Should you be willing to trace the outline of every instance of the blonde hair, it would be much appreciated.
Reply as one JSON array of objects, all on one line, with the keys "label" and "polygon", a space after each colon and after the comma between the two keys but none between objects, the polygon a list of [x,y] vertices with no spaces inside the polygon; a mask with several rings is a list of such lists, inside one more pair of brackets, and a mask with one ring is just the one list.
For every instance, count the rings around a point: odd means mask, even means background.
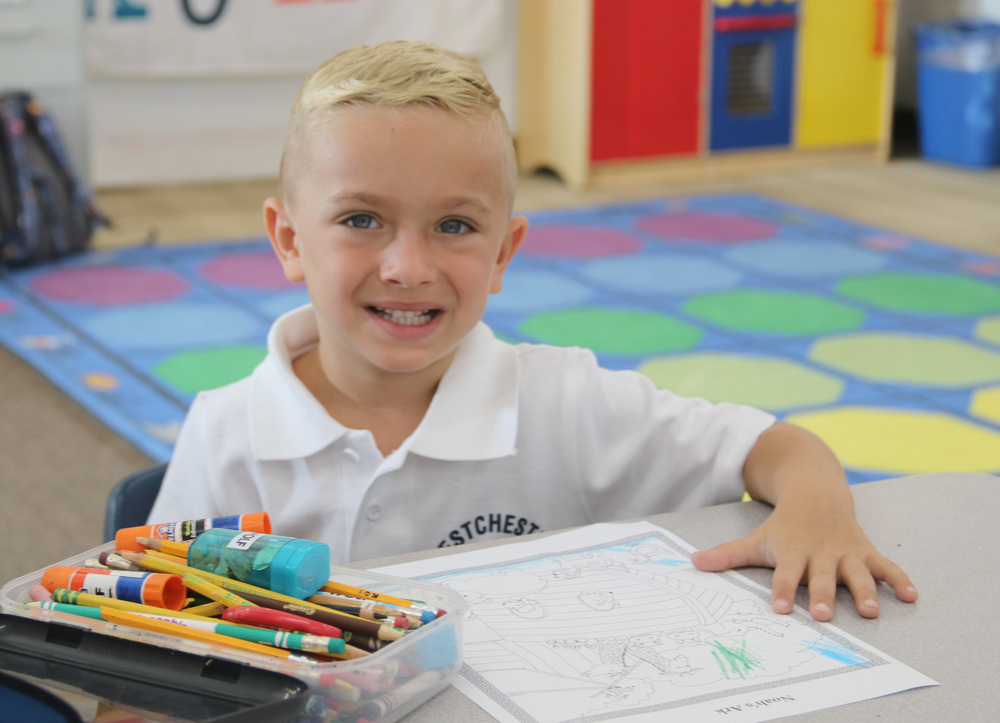
[{"label": "blonde hair", "polygon": [[512,136],[498,96],[479,65],[466,56],[425,42],[409,41],[391,41],[372,46],[358,46],[341,52],[314,70],[300,88],[293,105],[281,163],[281,182],[284,193],[289,176],[290,161],[318,120],[341,108],[362,105],[373,105],[395,108],[418,106],[437,108],[471,120],[488,120],[490,133],[499,143],[505,192],[512,205],[517,175]]}]

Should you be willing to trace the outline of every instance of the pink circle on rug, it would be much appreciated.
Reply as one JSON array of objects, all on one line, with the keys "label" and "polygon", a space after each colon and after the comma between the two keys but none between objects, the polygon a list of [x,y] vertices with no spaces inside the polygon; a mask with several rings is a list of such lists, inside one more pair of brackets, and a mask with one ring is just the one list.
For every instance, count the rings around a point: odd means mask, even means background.
[{"label": "pink circle on rug", "polygon": [[641,249],[643,243],[633,236],[613,229],[573,225],[551,225],[529,230],[521,251],[527,255],[542,256],[555,256],[581,258],[593,258],[623,255],[635,253]]},{"label": "pink circle on rug", "polygon": [[719,214],[695,212],[683,212],[670,214],[650,214],[639,219],[636,224],[639,229],[668,240],[699,241],[724,244],[773,238],[778,233],[778,225],[761,220],[734,214]]},{"label": "pink circle on rug", "polygon": [[139,303],[149,303],[169,300],[187,292],[190,287],[184,280],[170,272],[135,267],[117,266],[100,266],[57,270],[38,277],[29,284],[35,291],[51,300],[111,307]]},{"label": "pink circle on rug", "polygon": [[284,275],[279,261],[271,251],[224,254],[199,266],[199,273],[216,283],[273,290],[285,289],[294,286]]},{"label": "pink circle on rug", "polygon": [[0,314],[7,313],[12,313],[16,308],[16,303],[12,300],[5,300],[0,300]]}]

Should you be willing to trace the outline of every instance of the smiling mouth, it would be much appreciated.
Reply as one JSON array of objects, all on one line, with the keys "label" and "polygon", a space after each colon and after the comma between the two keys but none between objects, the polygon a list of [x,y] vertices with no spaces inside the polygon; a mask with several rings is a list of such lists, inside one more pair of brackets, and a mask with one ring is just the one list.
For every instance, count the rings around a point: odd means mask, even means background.
[{"label": "smiling mouth", "polygon": [[372,306],[367,308],[377,315],[386,320],[396,324],[408,326],[417,326],[429,323],[440,313],[440,309],[432,309],[420,311],[385,309],[378,307]]}]

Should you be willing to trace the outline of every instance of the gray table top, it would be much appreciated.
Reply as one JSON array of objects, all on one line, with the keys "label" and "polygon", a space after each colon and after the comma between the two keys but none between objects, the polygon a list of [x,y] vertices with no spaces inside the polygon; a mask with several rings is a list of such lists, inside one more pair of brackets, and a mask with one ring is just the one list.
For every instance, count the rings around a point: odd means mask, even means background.
[{"label": "gray table top", "polygon": [[[1000,719],[1000,684],[995,673],[1000,655],[1000,581],[998,531],[1000,527],[1000,477],[980,474],[938,473],[866,483],[853,487],[859,520],[876,547],[907,570],[920,592],[920,600],[912,606],[898,601],[887,587],[881,591],[882,613],[876,621],[859,618],[847,590],[839,590],[833,624],[937,681],[940,685],[785,719],[815,722],[834,721],[992,721]],[[766,518],[771,508],[758,502],[722,505],[684,512],[655,515],[645,518],[702,549],[746,535]],[[494,719],[453,688],[447,688],[404,719],[409,723],[490,721]],[[370,568],[459,552],[504,541],[433,550],[361,562],[351,566]],[[741,572],[758,583],[769,586],[770,569],[746,569]],[[809,599],[803,587],[796,602],[806,608]]]}]

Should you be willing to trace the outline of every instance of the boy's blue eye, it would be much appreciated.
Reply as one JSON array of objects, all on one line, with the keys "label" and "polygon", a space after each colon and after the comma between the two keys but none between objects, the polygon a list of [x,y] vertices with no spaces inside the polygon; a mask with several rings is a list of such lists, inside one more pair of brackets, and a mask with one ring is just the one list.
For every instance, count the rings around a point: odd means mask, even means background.
[{"label": "boy's blue eye", "polygon": [[353,228],[360,229],[367,229],[374,228],[377,224],[376,219],[371,214],[355,214],[345,220],[345,224]]},{"label": "boy's blue eye", "polygon": [[446,219],[439,224],[438,229],[439,232],[447,234],[456,234],[467,233],[473,229],[465,222],[459,219]]}]

